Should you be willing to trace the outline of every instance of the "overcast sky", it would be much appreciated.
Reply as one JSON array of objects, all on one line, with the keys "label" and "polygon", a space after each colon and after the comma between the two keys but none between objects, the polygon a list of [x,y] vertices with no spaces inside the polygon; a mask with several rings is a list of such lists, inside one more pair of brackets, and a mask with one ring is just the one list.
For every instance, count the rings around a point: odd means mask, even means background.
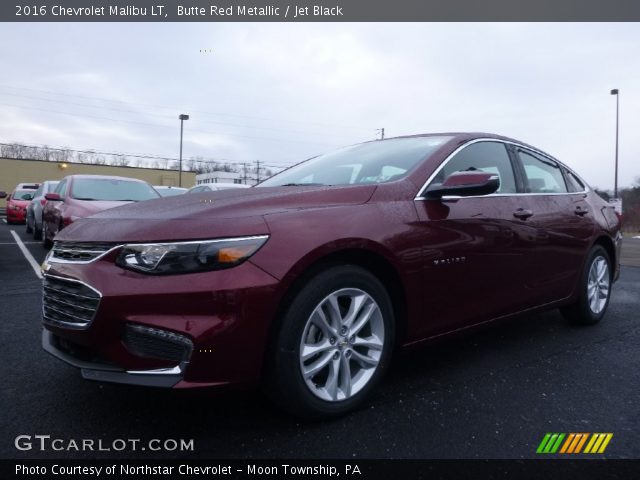
[{"label": "overcast sky", "polygon": [[377,128],[384,127],[387,136],[446,131],[484,131],[506,135],[535,145],[575,168],[593,186],[613,188],[615,98],[608,93],[613,88],[620,88],[620,186],[629,186],[640,174],[640,31],[637,24],[294,24],[202,23],[180,24],[3,24],[0,30],[0,141],[178,157],[180,112],[192,116],[185,124],[184,157],[200,156],[238,162],[259,160],[268,165],[287,165],[339,146],[375,138]]}]

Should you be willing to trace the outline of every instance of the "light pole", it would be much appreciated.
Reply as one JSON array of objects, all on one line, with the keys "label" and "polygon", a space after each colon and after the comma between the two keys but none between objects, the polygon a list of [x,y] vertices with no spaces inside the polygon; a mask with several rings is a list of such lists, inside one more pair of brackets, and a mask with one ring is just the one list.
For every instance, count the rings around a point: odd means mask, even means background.
[{"label": "light pole", "polygon": [[181,123],[179,124],[181,125],[180,130],[180,142],[179,165],[179,187],[182,187],[182,156],[183,134],[183,123],[185,120],[189,120],[189,115],[185,114],[180,114],[179,117]]},{"label": "light pole", "polygon": [[611,89],[611,95],[616,95],[616,130],[615,153],[615,168],[614,191],[614,198],[617,199],[618,197],[618,150],[619,128],[619,89]]}]

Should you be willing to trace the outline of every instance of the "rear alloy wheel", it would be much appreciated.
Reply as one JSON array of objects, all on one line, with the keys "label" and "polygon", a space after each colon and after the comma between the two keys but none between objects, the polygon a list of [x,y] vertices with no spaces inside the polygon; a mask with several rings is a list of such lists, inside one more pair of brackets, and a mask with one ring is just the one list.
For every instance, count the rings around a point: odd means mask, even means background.
[{"label": "rear alloy wheel", "polygon": [[283,320],[272,371],[271,393],[277,403],[285,409],[299,416],[310,418],[325,418],[344,414],[362,402],[379,381],[388,365],[393,345],[394,331],[393,311],[388,293],[378,279],[366,270],[353,266],[332,267],[319,274],[307,283],[293,300]]},{"label": "rear alloy wheel", "polygon": [[605,313],[610,299],[612,279],[612,271],[611,262],[607,253],[603,247],[596,245],[589,254],[586,267],[581,277],[580,290],[578,300],[575,304],[562,309],[563,315],[569,320],[575,323],[587,325],[592,325],[597,323],[601,320]]}]

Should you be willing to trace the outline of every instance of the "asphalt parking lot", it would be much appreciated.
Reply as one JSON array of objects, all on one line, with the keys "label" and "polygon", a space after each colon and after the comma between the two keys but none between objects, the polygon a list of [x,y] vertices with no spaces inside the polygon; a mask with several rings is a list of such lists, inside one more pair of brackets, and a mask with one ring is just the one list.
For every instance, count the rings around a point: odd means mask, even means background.
[{"label": "asphalt parking lot", "polygon": [[[505,324],[433,346],[397,355],[388,377],[372,400],[362,409],[346,417],[331,422],[304,424],[276,410],[257,392],[217,394],[204,391],[171,391],[92,383],[81,379],[79,372],[44,353],[40,346],[40,282],[10,231],[15,231],[38,263],[43,260],[46,251],[24,233],[24,226],[8,226],[0,220],[0,347],[3,377],[0,388],[0,458],[165,457],[259,458],[532,458],[545,432],[612,432],[614,436],[605,454],[609,458],[640,458],[640,354],[640,267],[624,266],[605,320],[597,327],[583,328],[567,325],[556,310]],[[14,445],[15,436],[40,434],[67,439],[194,439],[194,452],[151,453],[147,451],[89,452],[18,451]],[[640,250],[640,239],[625,239],[625,248]]]}]

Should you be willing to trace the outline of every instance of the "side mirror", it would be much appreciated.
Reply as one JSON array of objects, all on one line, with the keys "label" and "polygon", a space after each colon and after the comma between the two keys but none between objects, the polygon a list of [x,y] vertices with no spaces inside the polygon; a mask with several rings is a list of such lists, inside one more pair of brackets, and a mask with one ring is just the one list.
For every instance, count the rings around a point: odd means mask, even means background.
[{"label": "side mirror", "polygon": [[0,191],[0,199],[5,198],[7,197],[7,193],[4,191]]},{"label": "side mirror", "polygon": [[62,200],[61,196],[57,193],[49,193],[45,194],[45,199],[48,201],[60,201]]},{"label": "side mirror", "polygon": [[429,186],[425,194],[426,198],[435,199],[441,199],[447,196],[474,196],[487,195],[496,192],[500,186],[499,176],[497,174],[478,171],[460,171],[455,172],[448,176],[442,184],[433,184]]}]

